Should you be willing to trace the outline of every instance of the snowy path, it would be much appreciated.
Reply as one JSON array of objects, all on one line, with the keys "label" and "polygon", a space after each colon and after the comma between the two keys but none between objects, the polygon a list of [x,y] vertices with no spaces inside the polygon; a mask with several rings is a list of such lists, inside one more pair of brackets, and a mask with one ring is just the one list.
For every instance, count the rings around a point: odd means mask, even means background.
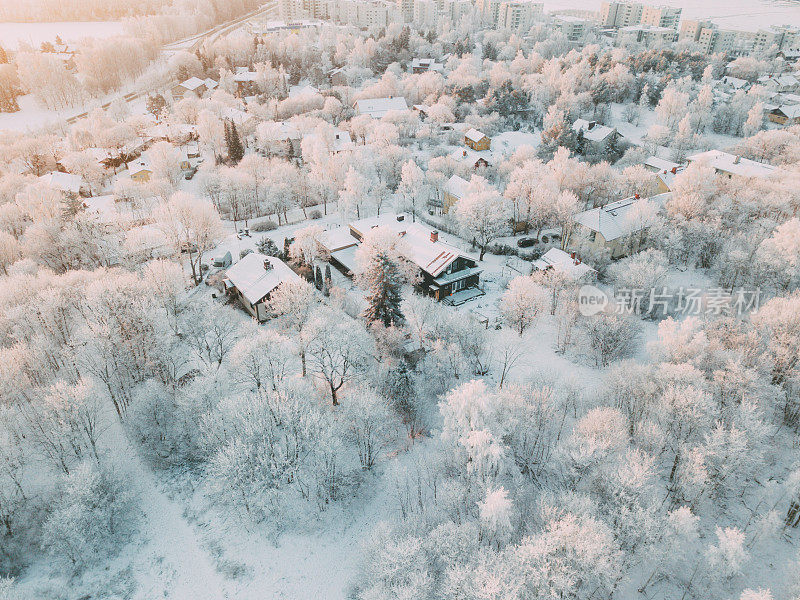
[{"label": "snowy path", "polygon": [[145,563],[135,597],[144,600],[163,598],[171,600],[220,600],[231,597],[227,592],[225,579],[217,572],[213,560],[201,543],[195,530],[184,518],[180,504],[170,499],[161,489],[149,466],[142,460],[133,444],[129,442],[121,427],[117,423],[119,447],[119,456],[129,474],[141,487],[141,508],[144,513],[141,525],[142,546],[136,549],[136,561]]}]

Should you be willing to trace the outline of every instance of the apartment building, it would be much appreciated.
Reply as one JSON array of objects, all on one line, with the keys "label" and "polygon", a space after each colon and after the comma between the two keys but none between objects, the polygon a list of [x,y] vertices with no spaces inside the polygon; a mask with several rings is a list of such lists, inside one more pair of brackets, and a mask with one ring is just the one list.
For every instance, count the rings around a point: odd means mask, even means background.
[{"label": "apartment building", "polygon": [[641,23],[642,16],[644,9],[644,5],[637,2],[602,2],[601,9],[600,26],[606,28],[616,28],[637,25]]},{"label": "apartment building", "polygon": [[676,31],[678,30],[681,18],[682,9],[673,7],[645,5],[642,12],[640,24],[644,26],[661,27],[671,28]]},{"label": "apartment building", "polygon": [[580,17],[568,15],[556,15],[552,17],[552,25],[554,29],[561,32],[569,41],[574,43],[582,41],[586,35],[593,29],[594,23],[588,19]]},{"label": "apartment building", "polygon": [[618,30],[618,42],[621,46],[633,43],[641,44],[648,48],[659,48],[677,41],[678,34],[672,27],[664,27],[644,25],[638,25],[636,26],[623,27]]},{"label": "apartment building", "polygon": [[414,24],[420,27],[434,28],[442,21],[448,21],[454,24],[458,23],[462,17],[470,13],[474,9],[471,0],[413,0],[413,19]]},{"label": "apartment building", "polygon": [[536,21],[542,19],[543,15],[543,4],[527,0],[506,0],[500,4],[498,15],[498,21],[494,24],[498,28],[502,28],[521,33],[527,33]]}]

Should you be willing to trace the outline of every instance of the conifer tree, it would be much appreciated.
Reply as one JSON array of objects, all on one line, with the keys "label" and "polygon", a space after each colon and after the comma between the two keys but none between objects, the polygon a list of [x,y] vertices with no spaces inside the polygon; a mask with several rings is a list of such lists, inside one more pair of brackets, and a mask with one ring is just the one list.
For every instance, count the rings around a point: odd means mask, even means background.
[{"label": "conifer tree", "polygon": [[362,315],[368,322],[379,321],[386,327],[403,324],[404,319],[401,309],[403,275],[397,263],[387,253],[378,251],[371,257],[369,266],[360,276],[360,281],[367,290],[366,300],[368,304]]},{"label": "conifer tree", "polygon": [[231,121],[229,121],[226,127],[226,141],[229,159],[236,165],[244,156],[244,150],[237,130],[235,124]]}]

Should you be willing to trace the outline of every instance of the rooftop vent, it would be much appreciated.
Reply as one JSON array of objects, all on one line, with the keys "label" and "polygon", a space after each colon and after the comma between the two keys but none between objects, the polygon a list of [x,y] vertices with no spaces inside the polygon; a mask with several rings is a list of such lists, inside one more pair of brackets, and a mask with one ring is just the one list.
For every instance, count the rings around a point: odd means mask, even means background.
[{"label": "rooftop vent", "polygon": [[396,219],[397,219],[398,222],[400,222],[404,221],[404,215],[400,214],[402,215],[397,215]]},{"label": "rooftop vent", "polygon": [[737,155],[734,159],[733,164],[739,164],[741,160],[741,156]]},{"label": "rooftop vent", "polygon": [[264,267],[265,271],[269,271],[273,269],[273,266],[270,260],[269,259],[265,259],[264,262]]}]

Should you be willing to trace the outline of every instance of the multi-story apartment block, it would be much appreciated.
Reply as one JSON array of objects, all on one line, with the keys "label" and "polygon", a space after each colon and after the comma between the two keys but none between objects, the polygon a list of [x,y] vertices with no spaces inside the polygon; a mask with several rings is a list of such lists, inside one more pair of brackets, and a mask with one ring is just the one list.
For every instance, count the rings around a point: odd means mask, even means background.
[{"label": "multi-story apartment block", "polygon": [[461,18],[473,10],[473,5],[471,0],[414,0],[413,13],[413,21],[417,26],[433,28],[441,21],[448,21],[454,24],[459,22]]},{"label": "multi-story apartment block", "polygon": [[665,27],[673,29],[677,31],[679,27],[681,17],[682,9],[678,8],[663,6],[657,6],[645,5],[642,12],[640,23],[641,25],[657,27]]},{"label": "multi-story apartment block", "polygon": [[644,8],[643,4],[636,2],[625,2],[614,1],[610,2],[603,2],[601,6],[601,14],[600,23],[602,27],[609,28],[615,28],[631,26],[640,24]]},{"label": "multi-story apartment block", "polygon": [[530,29],[536,20],[540,20],[543,15],[543,4],[535,2],[531,0],[505,0],[500,5],[498,15],[498,19],[495,25],[498,28],[508,29],[516,32],[527,33]]},{"label": "multi-story apartment block", "polygon": [[678,34],[672,27],[664,27],[641,25],[619,28],[617,41],[621,44],[636,43],[642,44],[648,48],[659,48],[677,41]]},{"label": "multi-story apartment block", "polygon": [[552,25],[554,29],[564,34],[568,41],[575,43],[583,40],[588,32],[592,30],[594,23],[588,19],[576,16],[568,15],[555,15],[552,19]]}]

